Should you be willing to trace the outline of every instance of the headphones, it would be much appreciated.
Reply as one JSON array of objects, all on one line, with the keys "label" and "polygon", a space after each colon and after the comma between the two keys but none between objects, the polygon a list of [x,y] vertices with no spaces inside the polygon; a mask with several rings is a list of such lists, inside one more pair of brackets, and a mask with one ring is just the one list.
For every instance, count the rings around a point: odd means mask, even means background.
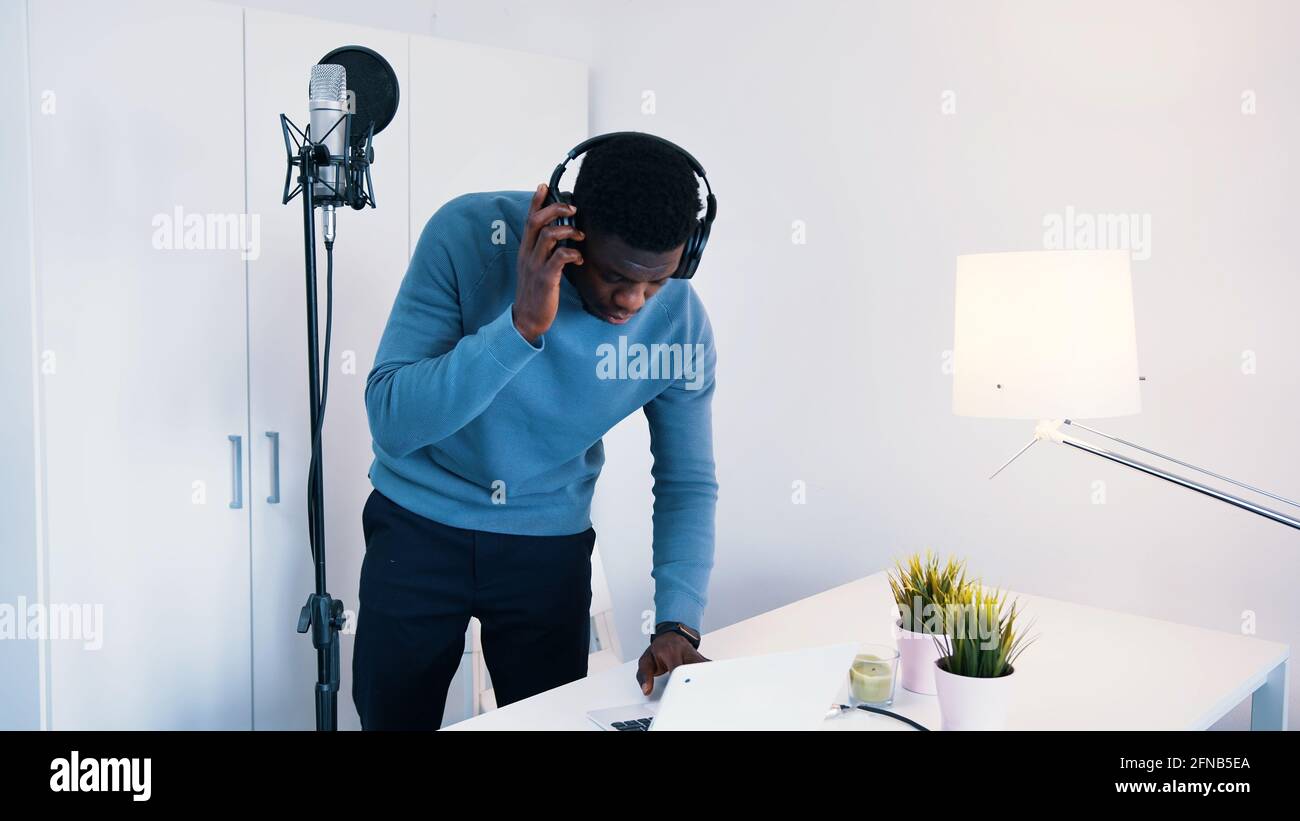
[{"label": "headphones", "polygon": [[[681,154],[704,183],[707,191],[705,216],[701,219],[697,218],[695,227],[685,242],[678,268],[671,278],[686,279],[692,278],[701,260],[717,210],[716,201],[703,168],[693,156],[672,142],[652,134],[630,131],[621,131],[595,136],[581,143],[568,152],[564,160],[555,167],[549,182],[544,206],[557,202],[568,203],[572,202],[572,193],[557,192],[560,180],[569,162],[592,148],[618,137],[632,135],[654,139]],[[562,216],[552,224],[560,226],[574,226],[575,222],[574,216]],[[560,244],[565,247],[573,247],[573,242],[563,239]]]}]

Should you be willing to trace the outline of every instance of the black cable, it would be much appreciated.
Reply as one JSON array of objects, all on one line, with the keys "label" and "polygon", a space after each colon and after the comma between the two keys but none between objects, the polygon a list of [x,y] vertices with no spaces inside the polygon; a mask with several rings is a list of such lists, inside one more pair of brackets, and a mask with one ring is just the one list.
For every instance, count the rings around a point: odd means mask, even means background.
[{"label": "black cable", "polygon": [[[315,501],[311,490],[320,467],[317,455],[320,451],[320,443],[328,392],[330,365],[330,352],[332,332],[333,272],[332,242],[325,242],[327,264],[326,281],[327,299],[320,397],[312,397],[316,404],[316,428],[312,433],[312,445],[308,479],[308,505],[309,527],[316,521],[315,512]],[[317,539],[311,539],[311,546],[314,561],[317,557],[315,553]]]},{"label": "black cable", "polygon": [[[322,369],[322,382],[318,416],[318,427],[323,429],[324,417],[328,392],[330,368],[330,354],[332,330],[333,274],[333,260],[332,256],[333,242],[325,242],[327,262],[327,305],[325,323],[325,334]],[[320,436],[319,428],[316,435],[318,441]]]},{"label": "black cable", "polygon": [[[909,725],[919,731],[930,731],[928,728],[909,718],[894,712],[880,708],[864,705],[856,705],[857,709],[895,719]],[[849,705],[842,704],[837,706],[842,710],[852,709]]]}]

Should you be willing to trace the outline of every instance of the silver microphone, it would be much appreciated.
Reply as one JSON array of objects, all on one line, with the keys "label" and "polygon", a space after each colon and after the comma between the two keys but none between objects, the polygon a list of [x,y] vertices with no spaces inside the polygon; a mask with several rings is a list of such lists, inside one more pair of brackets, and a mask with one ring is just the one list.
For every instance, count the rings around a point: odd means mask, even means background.
[{"label": "silver microphone", "polygon": [[[325,144],[332,160],[342,159],[347,148],[345,140],[346,123],[342,121],[346,114],[346,72],[343,66],[332,64],[317,64],[312,67],[309,89],[310,136],[313,142]],[[313,188],[313,196],[320,198],[340,198],[344,184],[339,175],[339,166],[331,165],[319,169],[317,182]]]}]

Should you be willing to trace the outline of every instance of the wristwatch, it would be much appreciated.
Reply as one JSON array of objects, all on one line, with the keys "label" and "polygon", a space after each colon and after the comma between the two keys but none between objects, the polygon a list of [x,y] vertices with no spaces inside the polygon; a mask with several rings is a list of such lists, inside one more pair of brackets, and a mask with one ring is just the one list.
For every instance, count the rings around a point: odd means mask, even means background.
[{"label": "wristwatch", "polygon": [[676,633],[684,637],[692,645],[694,649],[698,650],[701,642],[701,638],[698,632],[691,628],[679,622],[661,622],[656,625],[655,631],[651,638],[651,643],[656,638],[662,635],[670,633]]}]

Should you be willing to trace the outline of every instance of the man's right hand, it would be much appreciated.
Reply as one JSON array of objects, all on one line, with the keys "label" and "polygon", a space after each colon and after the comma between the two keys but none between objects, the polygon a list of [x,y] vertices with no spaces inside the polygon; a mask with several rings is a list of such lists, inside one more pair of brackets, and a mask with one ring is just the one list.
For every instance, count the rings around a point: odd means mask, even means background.
[{"label": "man's right hand", "polygon": [[541,208],[546,196],[547,184],[542,184],[537,189],[531,201],[517,260],[517,289],[512,314],[514,325],[525,339],[534,344],[552,326],[558,309],[560,282],[565,264],[583,264],[582,254],[576,248],[559,247],[558,242],[565,239],[580,241],[586,236],[574,226],[559,227],[551,224],[562,216],[571,216],[576,213],[576,206],[557,202]]}]

